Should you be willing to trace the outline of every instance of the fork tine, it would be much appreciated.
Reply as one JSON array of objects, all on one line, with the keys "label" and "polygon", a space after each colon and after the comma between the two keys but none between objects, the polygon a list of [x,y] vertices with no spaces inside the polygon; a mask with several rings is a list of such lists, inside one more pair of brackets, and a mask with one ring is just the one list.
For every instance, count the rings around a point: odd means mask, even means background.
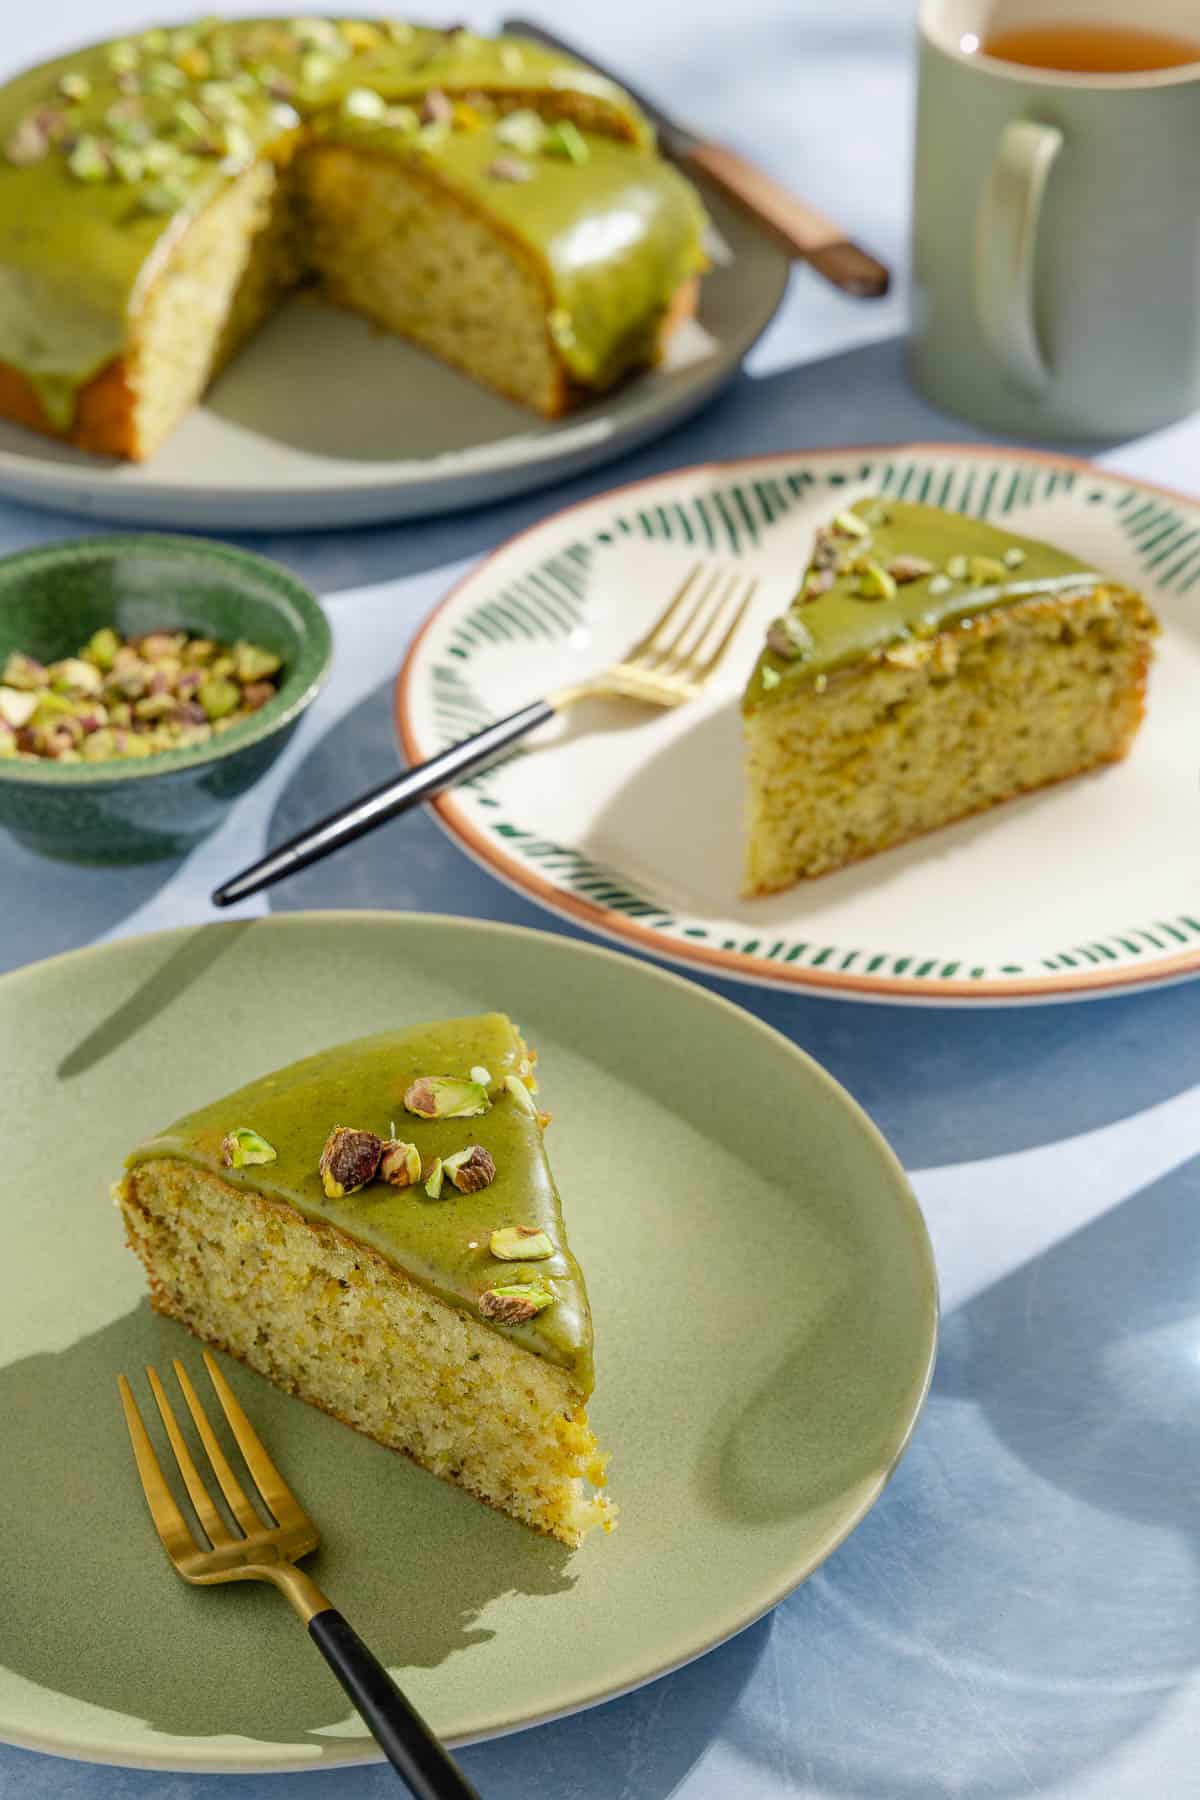
[{"label": "fork tine", "polygon": [[700,681],[706,680],[720,664],[742,622],[759,586],[759,581],[756,576],[748,582],[744,596],[717,644],[697,670],[695,678]]},{"label": "fork tine", "polygon": [[211,1353],[205,1350],[203,1358],[217,1396],[234,1437],[263,1499],[280,1525],[298,1523],[305,1519],[302,1509],[274,1464],[237,1398]]},{"label": "fork tine", "polygon": [[633,662],[657,646],[657,640],[670,623],[695,583],[703,574],[704,566],[702,561],[694,564],[659,616],[655,620],[643,638],[639,640],[627,654],[625,661]]},{"label": "fork tine", "polygon": [[174,1559],[180,1554],[197,1548],[193,1536],[174,1499],[139,1411],[127,1378],[122,1373],[118,1378],[119,1391],[138,1473],[154,1526],[169,1556]]},{"label": "fork tine", "polygon": [[727,577],[718,567],[703,596],[705,604],[702,618],[700,605],[696,607],[671,646],[670,653],[656,665],[654,672],[670,678],[685,677],[691,679],[699,652],[719,621],[727,602],[738,583],[739,578],[736,573]]},{"label": "fork tine", "polygon": [[[684,644],[692,641],[696,622],[709,606],[710,601],[721,585],[722,571],[719,566],[713,570],[698,596],[669,642],[655,646],[656,654],[649,666],[653,672],[677,665],[684,657]],[[699,634],[701,639],[706,628],[702,625]]]},{"label": "fork tine", "polygon": [[241,1527],[248,1534],[262,1531],[262,1522],[248,1500],[223,1451],[183,1364],[175,1358],[173,1366],[195,1425],[227,1503]]},{"label": "fork tine", "polygon": [[147,1374],[154,1397],[188,1493],[201,1525],[213,1547],[230,1544],[234,1539],[203,1483],[156,1370],[148,1366]]}]

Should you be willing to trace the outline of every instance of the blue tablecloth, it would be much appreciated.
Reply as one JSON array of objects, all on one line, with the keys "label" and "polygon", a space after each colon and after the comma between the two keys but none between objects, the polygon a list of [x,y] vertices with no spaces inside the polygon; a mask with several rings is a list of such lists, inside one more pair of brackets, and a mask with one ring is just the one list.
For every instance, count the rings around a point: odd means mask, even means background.
[{"label": "blue tablecloth", "polygon": [[[812,1051],[870,1109],[912,1172],[936,1241],[946,1312],[941,1359],[928,1409],[899,1475],[862,1528],[808,1584],[755,1628],[676,1675],[585,1715],[462,1753],[465,1767],[489,1800],[764,1799],[891,1800],[1053,1794],[1064,1800],[1158,1800],[1200,1790],[1198,1524],[1200,1516],[1200,984],[1094,1003],[988,1012],[870,1007],[714,984]],[[470,560],[517,528],[608,482],[712,456],[808,446],[975,436],[917,400],[903,372],[904,280],[882,305],[850,303],[798,270],[782,313],[735,386],[697,420],[614,468],[529,499],[422,526],[253,540],[304,574],[326,597],[337,640],[336,674],[281,763],[209,844],[183,862],[108,873],[51,865],[0,841],[0,967],[108,937],[206,918],[213,878],[396,766],[387,678],[423,615]],[[686,10],[560,0],[545,15],[616,63],[652,74],[661,96],[757,156],[903,269],[912,95],[912,8],[892,0],[690,0]],[[423,816],[400,822],[278,891],[272,907],[362,906],[481,915],[567,931],[474,867]],[[191,1777],[96,1768],[0,1747],[2,1800],[269,1800],[293,1789],[315,1800],[381,1800],[398,1788],[382,1767],[281,1777]],[[59,0],[55,7],[10,9],[1,54],[14,67],[71,42],[144,22],[138,0]],[[1196,485],[1200,424],[1192,421],[1146,439],[1105,447],[1102,462],[1176,486]],[[0,503],[0,551],[89,528],[84,522]],[[485,7],[455,4],[452,16],[487,26]]]}]

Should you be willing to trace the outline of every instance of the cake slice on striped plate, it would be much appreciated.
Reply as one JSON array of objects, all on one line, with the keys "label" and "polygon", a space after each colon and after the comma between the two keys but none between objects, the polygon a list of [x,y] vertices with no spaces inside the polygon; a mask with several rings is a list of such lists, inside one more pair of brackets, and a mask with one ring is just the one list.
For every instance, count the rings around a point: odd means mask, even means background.
[{"label": "cake slice on striped plate", "polygon": [[818,533],[809,566],[787,614],[774,622],[743,696],[748,770],[749,831],[745,883],[748,894],[765,894],[839,867],[1025,792],[1125,756],[1140,725],[1156,620],[1141,595],[1064,551],[968,516],[913,502],[876,497],[857,501]]}]

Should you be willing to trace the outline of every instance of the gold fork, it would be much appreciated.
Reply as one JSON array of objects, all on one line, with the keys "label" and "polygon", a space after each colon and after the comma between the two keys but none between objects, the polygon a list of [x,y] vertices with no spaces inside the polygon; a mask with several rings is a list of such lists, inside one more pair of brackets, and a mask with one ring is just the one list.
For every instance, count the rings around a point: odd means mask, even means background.
[{"label": "gold fork", "polygon": [[189,1583],[207,1585],[246,1580],[268,1581],[284,1593],[374,1736],[417,1800],[479,1800],[478,1794],[350,1625],[295,1562],[318,1547],[320,1533],[278,1471],[213,1357],[205,1350],[204,1360],[219,1402],[271,1524],[263,1523],[227,1458],[182,1362],[172,1363],[197,1432],[228,1509],[228,1517],[215,1502],[196,1465],[156,1369],[146,1368],[150,1386],[199,1527],[199,1538],[178,1507],[124,1374],[117,1378],[138,1472],[156,1531],[176,1571]]},{"label": "gold fork", "polygon": [[286,878],[425,800],[458,779],[473,773],[532,730],[586,697],[618,696],[662,708],[673,708],[696,697],[719,668],[757,590],[757,579],[701,562],[694,565],[647,632],[614,666],[527,706],[337,810],[219,886],[211,895],[214,905],[226,907]]}]

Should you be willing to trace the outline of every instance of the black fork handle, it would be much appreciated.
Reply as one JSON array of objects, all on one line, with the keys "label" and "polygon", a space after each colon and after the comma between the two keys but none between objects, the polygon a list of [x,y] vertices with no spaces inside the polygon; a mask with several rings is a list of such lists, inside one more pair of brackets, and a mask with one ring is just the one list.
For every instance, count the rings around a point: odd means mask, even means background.
[{"label": "black fork handle", "polygon": [[481,1800],[477,1792],[391,1678],[339,1611],[331,1607],[313,1615],[306,1628],[386,1755],[417,1800]]},{"label": "black fork handle", "polygon": [[493,757],[554,716],[556,710],[547,701],[534,702],[354,800],[269,853],[266,857],[223,883],[210,896],[215,906],[226,907],[303,869],[439,792],[451,783],[483,767]]}]

